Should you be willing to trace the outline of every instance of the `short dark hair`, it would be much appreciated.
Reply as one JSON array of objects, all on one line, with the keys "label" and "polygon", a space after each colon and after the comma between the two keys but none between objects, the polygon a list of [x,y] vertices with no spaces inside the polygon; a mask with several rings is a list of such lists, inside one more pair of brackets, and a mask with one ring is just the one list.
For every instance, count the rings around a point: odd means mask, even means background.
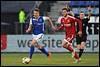
[{"label": "short dark hair", "polygon": [[62,10],[70,11],[70,8],[62,8]]},{"label": "short dark hair", "polygon": [[80,11],[80,13],[85,13],[82,11]]},{"label": "short dark hair", "polygon": [[40,12],[39,8],[35,8],[34,11]]}]

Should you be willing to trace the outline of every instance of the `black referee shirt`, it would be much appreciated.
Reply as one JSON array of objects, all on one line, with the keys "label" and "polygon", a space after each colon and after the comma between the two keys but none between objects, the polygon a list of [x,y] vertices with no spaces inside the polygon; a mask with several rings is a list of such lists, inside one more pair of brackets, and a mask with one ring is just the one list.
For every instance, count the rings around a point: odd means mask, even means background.
[{"label": "black referee shirt", "polygon": [[[86,28],[88,25],[88,21],[91,19],[85,18],[84,19],[76,18],[79,19],[82,21],[82,34],[86,34]],[[79,32],[79,27],[77,22],[77,32]]]}]

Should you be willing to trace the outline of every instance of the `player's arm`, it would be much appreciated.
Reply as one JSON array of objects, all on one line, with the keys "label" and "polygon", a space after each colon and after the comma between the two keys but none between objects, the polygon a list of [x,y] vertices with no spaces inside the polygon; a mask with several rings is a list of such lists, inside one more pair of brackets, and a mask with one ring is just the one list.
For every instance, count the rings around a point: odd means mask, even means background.
[{"label": "player's arm", "polygon": [[50,18],[45,16],[44,18],[43,16],[43,19],[49,21],[50,24],[53,29],[55,30],[55,25],[54,27],[53,23]]},{"label": "player's arm", "polygon": [[81,36],[82,34],[82,21],[78,19],[75,18],[75,22],[77,22],[79,26],[79,30],[78,35]]},{"label": "player's arm", "polygon": [[63,30],[64,29],[64,25],[62,23],[60,26],[55,29],[58,30]]},{"label": "player's arm", "polygon": [[90,21],[91,13],[89,10],[88,17],[87,17]]},{"label": "player's arm", "polygon": [[32,29],[32,19],[30,19],[30,23],[28,29],[26,31],[27,33],[31,31]]},{"label": "player's arm", "polygon": [[88,11],[88,18],[87,16],[89,22],[90,18],[90,17],[92,13],[91,11],[92,9],[90,5],[88,8],[89,13]]},{"label": "player's arm", "polygon": [[56,30],[63,30],[64,29],[64,25],[61,21],[61,18],[63,17],[59,17],[57,22],[60,23],[60,26],[57,27]]},{"label": "player's arm", "polygon": [[27,30],[26,31],[26,32],[30,32],[32,28],[32,24],[30,24]]},{"label": "player's arm", "polygon": [[56,31],[61,30],[65,29],[64,28],[64,25],[61,21],[62,17],[59,17],[57,22],[60,23],[60,26],[56,27]]}]

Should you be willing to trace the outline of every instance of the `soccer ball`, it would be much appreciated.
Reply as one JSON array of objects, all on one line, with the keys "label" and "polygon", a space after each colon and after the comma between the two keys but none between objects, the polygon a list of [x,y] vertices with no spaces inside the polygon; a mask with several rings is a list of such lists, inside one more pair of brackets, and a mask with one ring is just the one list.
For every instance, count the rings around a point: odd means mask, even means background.
[{"label": "soccer ball", "polygon": [[22,63],[24,64],[28,64],[30,62],[30,58],[25,57],[23,58],[22,59]]}]

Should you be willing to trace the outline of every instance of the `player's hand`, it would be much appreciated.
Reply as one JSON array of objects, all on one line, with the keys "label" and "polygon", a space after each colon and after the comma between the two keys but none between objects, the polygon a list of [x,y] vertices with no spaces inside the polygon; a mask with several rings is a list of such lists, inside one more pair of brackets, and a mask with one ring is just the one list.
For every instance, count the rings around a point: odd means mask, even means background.
[{"label": "player's hand", "polygon": [[87,7],[88,11],[91,11],[92,9],[92,7],[90,5]]},{"label": "player's hand", "polygon": [[27,28],[26,33],[28,33],[32,30],[30,29],[28,29]]},{"label": "player's hand", "polygon": [[78,34],[81,38],[82,35],[82,31],[79,31]]},{"label": "player's hand", "polygon": [[53,30],[56,31],[56,27],[53,27]]},{"label": "player's hand", "polygon": [[55,32],[56,29],[55,26],[52,26],[52,30],[55,34],[56,30]]}]

